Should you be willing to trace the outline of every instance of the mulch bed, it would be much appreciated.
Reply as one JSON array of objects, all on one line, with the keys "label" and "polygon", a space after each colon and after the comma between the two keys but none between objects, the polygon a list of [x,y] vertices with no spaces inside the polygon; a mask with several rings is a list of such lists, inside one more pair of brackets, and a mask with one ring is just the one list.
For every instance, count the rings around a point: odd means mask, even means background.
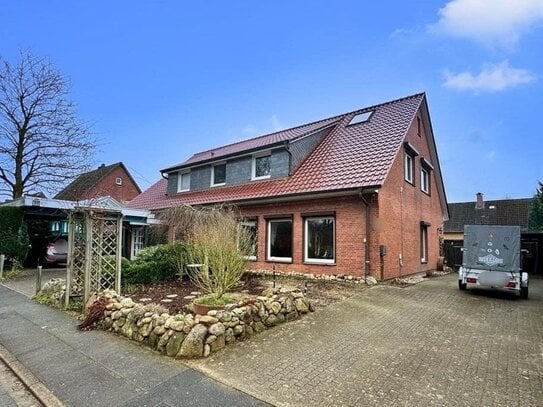
[{"label": "mulch bed", "polygon": [[[155,303],[164,306],[171,314],[188,311],[193,300],[191,293],[198,293],[198,288],[188,279],[156,283],[145,285],[133,285],[122,290],[122,295],[142,304]],[[338,301],[343,300],[361,291],[365,285],[341,282],[311,279],[307,280],[299,278],[281,276],[276,278],[276,287],[301,288],[317,308],[323,307]],[[246,274],[235,291],[252,295],[261,295],[265,288],[274,286],[272,276],[263,276],[252,274]]]}]

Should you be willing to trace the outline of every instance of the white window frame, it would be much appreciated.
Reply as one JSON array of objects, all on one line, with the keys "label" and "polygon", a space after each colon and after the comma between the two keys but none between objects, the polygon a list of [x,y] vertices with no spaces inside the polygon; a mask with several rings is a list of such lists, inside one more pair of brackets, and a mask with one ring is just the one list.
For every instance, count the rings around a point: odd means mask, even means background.
[{"label": "white window frame", "polygon": [[122,178],[120,177],[116,177],[115,180],[115,184],[120,186],[121,184],[122,186]]},{"label": "white window frame", "polygon": [[288,263],[292,263],[292,252],[290,257],[277,257],[271,256],[271,234],[272,226],[271,228],[272,223],[277,222],[290,222],[292,226],[291,243],[291,253],[294,248],[292,242],[294,230],[293,229],[293,218],[278,218],[276,219],[267,219],[267,228],[266,251],[266,260],[271,261]]},{"label": "white window frame", "polygon": [[[222,186],[226,185],[226,162],[220,162],[212,165],[211,170],[211,184],[209,184],[213,187],[218,186]],[[214,183],[215,169],[215,167],[220,166],[220,165],[224,165],[225,167],[225,182],[219,183]]]},{"label": "white window frame", "polygon": [[410,182],[408,183],[414,184],[413,179],[414,165],[414,161],[415,161],[412,155],[411,155],[407,152],[405,152],[404,159],[404,177],[405,181]]},{"label": "white window frame", "polygon": [[[177,192],[183,192],[190,191],[190,171],[181,171],[179,172],[178,173],[178,179]],[[189,187],[185,189],[182,189],[182,179],[184,175],[188,175],[189,183]]]},{"label": "white window frame", "polygon": [[[269,179],[271,175],[271,151],[266,151],[268,152],[257,153],[259,154],[254,154],[252,157],[252,163],[251,180],[256,180]],[[256,176],[256,159],[265,157],[267,156],[270,158],[270,174],[269,174],[262,176]]]},{"label": "white window frame", "polygon": [[431,193],[430,192],[430,173],[426,168],[422,167],[421,170],[421,191],[426,193],[427,194]]},{"label": "white window frame", "polygon": [[130,253],[131,257],[130,260],[132,260],[137,256],[138,252],[144,248],[144,232],[143,227],[134,227],[132,231],[131,245],[131,249]]},{"label": "white window frame", "polygon": [[241,222],[240,221],[240,226],[250,226],[255,227],[256,231],[256,240],[255,255],[245,255],[244,258],[251,261],[255,261],[257,260],[258,246],[258,221],[256,220],[245,220]]},{"label": "white window frame", "polygon": [[[336,259],[336,223],[335,216],[312,216],[304,218],[304,262],[308,263],[329,264],[335,264]],[[309,258],[308,254],[309,244],[309,230],[308,221],[313,220],[318,220],[321,219],[331,219],[333,222],[333,259],[327,259]]]},{"label": "white window frame", "polygon": [[421,263],[428,263],[428,226],[422,224],[421,228],[420,239],[421,259]]}]

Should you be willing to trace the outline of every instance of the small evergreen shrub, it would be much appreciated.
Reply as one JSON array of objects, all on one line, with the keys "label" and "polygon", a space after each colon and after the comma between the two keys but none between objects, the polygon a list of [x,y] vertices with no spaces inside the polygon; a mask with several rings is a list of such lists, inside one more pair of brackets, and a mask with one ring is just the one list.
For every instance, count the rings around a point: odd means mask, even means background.
[{"label": "small evergreen shrub", "polygon": [[29,243],[29,238],[26,225],[23,220],[23,215],[21,209],[16,207],[0,207],[0,254],[4,254],[10,264],[22,264],[27,254]]}]

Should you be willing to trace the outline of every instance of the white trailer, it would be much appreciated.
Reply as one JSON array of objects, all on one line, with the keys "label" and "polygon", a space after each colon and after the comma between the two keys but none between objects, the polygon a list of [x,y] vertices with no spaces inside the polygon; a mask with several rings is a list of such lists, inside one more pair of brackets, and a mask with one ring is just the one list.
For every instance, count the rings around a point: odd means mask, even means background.
[{"label": "white trailer", "polygon": [[521,271],[521,235],[519,226],[466,225],[464,229],[463,259],[458,278],[459,289],[463,290],[475,288],[482,289],[491,289],[515,293],[524,299],[528,299],[528,273]]}]

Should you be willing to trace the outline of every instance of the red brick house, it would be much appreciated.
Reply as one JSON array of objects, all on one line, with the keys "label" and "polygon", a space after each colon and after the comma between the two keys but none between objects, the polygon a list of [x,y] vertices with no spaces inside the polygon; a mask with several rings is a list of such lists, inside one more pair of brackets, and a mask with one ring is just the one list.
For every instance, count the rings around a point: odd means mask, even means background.
[{"label": "red brick house", "polygon": [[125,203],[131,200],[141,193],[141,190],[122,162],[118,162],[107,166],[103,164],[94,170],[80,175],[53,198],[58,199],[72,201],[79,201],[92,199],[101,197],[110,196],[121,203]]},{"label": "red brick house", "polygon": [[253,233],[255,243],[249,266],[253,269],[272,269],[320,274],[369,275],[384,279],[435,269],[439,252],[439,240],[444,221],[448,219],[447,203],[425,93],[411,96],[195,154],[183,163],[161,170],[164,178],[129,203],[130,207],[157,210],[181,204],[206,205],[228,202],[237,205],[245,217],[243,224]]}]

